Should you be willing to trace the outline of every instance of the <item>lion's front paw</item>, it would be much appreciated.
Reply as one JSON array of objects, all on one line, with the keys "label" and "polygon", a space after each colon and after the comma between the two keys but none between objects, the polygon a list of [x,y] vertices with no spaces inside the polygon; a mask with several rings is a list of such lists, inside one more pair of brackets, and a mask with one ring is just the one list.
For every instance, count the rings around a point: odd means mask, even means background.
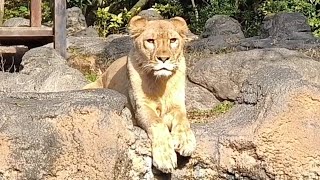
[{"label": "lion's front paw", "polygon": [[152,139],[152,146],[153,164],[156,168],[163,172],[167,173],[171,173],[176,166],[177,168],[177,157],[175,152],[174,147],[173,141],[170,133],[166,126],[164,129],[163,127],[158,127],[156,130],[156,136],[155,133]]},{"label": "lion's front paw", "polygon": [[177,125],[171,132],[174,144],[175,151],[177,151],[180,155],[185,156],[189,156],[193,153],[196,148],[196,140],[194,134],[191,129],[190,127],[182,125]]}]

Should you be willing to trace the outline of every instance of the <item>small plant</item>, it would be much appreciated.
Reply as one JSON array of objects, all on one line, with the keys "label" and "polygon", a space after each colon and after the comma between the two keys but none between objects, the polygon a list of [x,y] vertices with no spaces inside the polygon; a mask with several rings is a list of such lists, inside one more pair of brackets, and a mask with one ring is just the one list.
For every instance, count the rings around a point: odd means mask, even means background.
[{"label": "small plant", "polygon": [[97,12],[96,13],[97,21],[96,19],[95,25],[98,29],[100,36],[106,37],[108,34],[116,34],[124,31],[126,26],[126,25],[131,17],[131,13],[126,10],[128,9],[124,8],[123,11],[118,14],[114,14],[110,12],[109,13],[110,6],[103,8],[98,8]]},{"label": "small plant", "polygon": [[188,112],[188,117],[192,122],[199,123],[206,123],[209,118],[215,117],[219,115],[223,114],[227,112],[234,106],[234,102],[227,101],[223,101],[223,102],[213,108],[209,110],[202,111],[198,110],[193,110]]},{"label": "small plant", "polygon": [[85,76],[85,77],[88,81],[93,82],[97,80],[98,76],[97,74],[90,72],[92,73],[87,73]]}]

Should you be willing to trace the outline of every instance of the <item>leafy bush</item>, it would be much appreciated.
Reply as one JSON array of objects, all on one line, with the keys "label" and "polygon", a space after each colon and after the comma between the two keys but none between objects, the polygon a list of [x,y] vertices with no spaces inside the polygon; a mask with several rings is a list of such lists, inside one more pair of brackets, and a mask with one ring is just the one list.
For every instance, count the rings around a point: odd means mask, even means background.
[{"label": "leafy bush", "polygon": [[[5,1],[5,5],[4,20],[14,17],[17,17],[30,18],[30,0],[17,0],[13,1]],[[42,4],[42,20],[43,22],[47,22],[52,21],[52,15],[50,5],[50,0],[44,0]]]},{"label": "leafy bush", "polygon": [[120,14],[114,14],[109,12],[110,8],[110,6],[103,8],[98,8],[96,15],[96,19],[97,17],[95,24],[98,29],[99,35],[104,37],[109,34],[113,34],[123,32],[125,29],[125,27],[131,17],[131,13],[127,11],[127,8],[123,9],[123,12],[118,13]]},{"label": "leafy bush", "polygon": [[317,5],[320,5],[320,0],[280,0],[276,1],[270,0],[265,1],[267,2],[262,3],[259,9],[264,15],[266,15],[279,12],[299,12],[304,14],[308,19],[309,24],[311,27],[313,31],[314,35],[320,37],[320,9],[317,9]]}]

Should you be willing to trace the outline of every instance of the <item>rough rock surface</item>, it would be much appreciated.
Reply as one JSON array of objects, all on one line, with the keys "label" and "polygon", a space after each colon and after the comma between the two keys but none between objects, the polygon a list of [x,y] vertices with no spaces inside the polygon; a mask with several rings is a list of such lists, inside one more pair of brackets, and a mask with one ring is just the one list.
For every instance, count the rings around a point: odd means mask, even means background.
[{"label": "rough rock surface", "polygon": [[10,73],[0,72],[0,91],[13,92],[52,92],[74,90],[78,89],[84,86],[87,82],[84,77],[79,71],[68,66],[66,60],[59,55],[56,51],[50,48],[45,48],[42,47],[29,50],[23,57],[22,65],[23,69],[18,73]]},{"label": "rough rock surface", "polygon": [[307,18],[300,13],[278,13],[273,16],[268,17],[264,20],[262,28],[263,32],[262,37],[254,37],[242,39],[238,47],[238,48],[242,50],[256,48],[261,48],[280,47],[297,50],[298,49],[311,49],[320,48],[320,39],[316,38],[312,35],[311,28],[307,22]]},{"label": "rough rock surface", "polygon": [[124,107],[126,102],[124,97],[111,90],[81,91],[58,93],[46,93],[42,94],[28,93],[13,93],[1,94],[0,99],[0,115],[1,119],[0,140],[1,159],[0,168],[1,176],[6,179],[76,179],[80,178],[97,179],[200,179],[287,179],[320,178],[320,143],[317,138],[320,134],[320,87],[303,80],[302,76],[291,68],[278,66],[270,66],[249,76],[246,80],[238,99],[239,103],[228,113],[207,124],[194,124],[192,128],[195,132],[197,140],[197,149],[190,159],[179,158],[178,168],[169,176],[153,171],[151,167],[152,161],[150,157],[150,143],[144,131],[131,125],[130,114]]},{"label": "rough rock surface", "polygon": [[164,18],[154,9],[150,8],[150,9],[140,11],[138,14],[140,16],[147,18],[149,20],[159,20]]},{"label": "rough rock surface", "polygon": [[93,29],[95,28],[91,26],[87,28],[73,34],[73,36],[80,37],[99,37],[99,35],[96,29]]},{"label": "rough rock surface", "polygon": [[202,86],[213,92],[216,97],[223,99],[236,100],[239,94],[244,81],[250,75],[267,67],[274,66],[288,67],[296,71],[302,75],[303,79],[310,81],[310,82],[320,84],[320,64],[312,59],[298,52],[281,48],[271,48],[269,49],[258,49],[217,55],[198,61],[194,68],[189,74],[189,79],[193,82]]},{"label": "rough rock surface", "polygon": [[187,81],[186,92],[186,106],[187,110],[209,110],[211,109],[220,103],[220,101],[216,99],[216,98],[211,92],[204,88],[200,86],[189,81]]},{"label": "rough rock surface", "polygon": [[[17,93],[1,94],[0,108],[7,111],[0,111],[1,121],[0,140],[1,144],[0,149],[1,150],[0,177],[6,179],[112,179],[113,175],[124,177],[124,174],[120,173],[122,167],[135,167],[131,160],[143,160],[142,154],[140,159],[130,159],[135,150],[129,149],[134,140],[134,134],[129,130],[133,128],[131,123],[120,116],[126,101],[125,98],[116,92],[107,90],[98,92],[77,92],[55,93],[40,94],[32,93]],[[136,172],[132,172],[126,168],[128,174],[134,176]],[[125,162],[122,160],[128,158]],[[119,169],[114,168],[116,165]]]},{"label": "rough rock surface", "polygon": [[274,17],[269,17],[265,19],[263,25],[263,29],[266,33],[265,36],[268,37],[270,36],[274,38],[287,39],[309,39],[313,37],[312,35],[310,26],[308,24],[307,19],[303,14],[299,13],[278,13],[273,16]]},{"label": "rough rock surface", "polygon": [[2,26],[7,27],[29,27],[30,25],[30,21],[31,20],[20,17],[13,17],[15,18],[11,18],[5,21],[2,25]]},{"label": "rough rock surface", "polygon": [[68,35],[72,35],[87,28],[87,26],[86,21],[81,9],[77,7],[67,8],[67,33]]},{"label": "rough rock surface", "polygon": [[204,31],[200,36],[201,38],[197,40],[191,42],[187,45],[186,49],[190,52],[200,52],[206,50],[204,51],[212,52],[226,48],[234,47],[238,45],[240,40],[244,39],[244,35],[241,29],[241,26],[239,22],[238,22],[234,19],[228,16],[224,15],[215,15],[207,20],[205,26]]},{"label": "rough rock surface", "polygon": [[205,24],[204,31],[201,35],[202,38],[206,38],[210,36],[217,36],[234,35],[239,37],[240,38],[244,38],[244,35],[241,29],[241,27],[240,23],[236,20],[228,16],[224,15],[215,15],[207,20]]}]

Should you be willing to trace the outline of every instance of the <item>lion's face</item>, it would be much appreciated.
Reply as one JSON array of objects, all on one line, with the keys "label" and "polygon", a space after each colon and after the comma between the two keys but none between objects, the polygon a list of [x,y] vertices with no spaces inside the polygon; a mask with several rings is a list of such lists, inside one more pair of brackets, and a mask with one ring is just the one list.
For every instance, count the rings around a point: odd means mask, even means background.
[{"label": "lion's face", "polygon": [[148,21],[140,16],[135,16],[137,17],[133,17],[129,24],[130,30],[135,42],[135,48],[142,54],[144,58],[139,59],[138,64],[142,70],[153,73],[154,76],[159,77],[166,77],[170,76],[178,69],[181,57],[183,54],[183,47],[185,42],[186,34],[188,30],[186,23],[183,19],[178,17],[168,20],[169,21],[163,20]]}]

